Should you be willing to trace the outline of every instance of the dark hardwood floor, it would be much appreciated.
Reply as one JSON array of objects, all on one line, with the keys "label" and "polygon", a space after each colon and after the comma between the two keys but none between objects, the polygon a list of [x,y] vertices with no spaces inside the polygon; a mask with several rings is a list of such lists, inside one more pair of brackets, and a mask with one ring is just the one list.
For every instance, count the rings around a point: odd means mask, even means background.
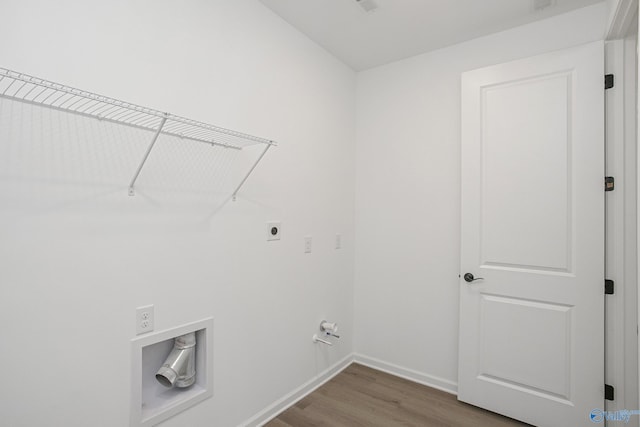
[{"label": "dark hardwood floor", "polygon": [[390,427],[398,426],[409,427],[489,427],[526,426],[528,425],[458,401],[453,395],[399,378],[358,364],[352,364],[334,378],[265,425],[265,427]]}]

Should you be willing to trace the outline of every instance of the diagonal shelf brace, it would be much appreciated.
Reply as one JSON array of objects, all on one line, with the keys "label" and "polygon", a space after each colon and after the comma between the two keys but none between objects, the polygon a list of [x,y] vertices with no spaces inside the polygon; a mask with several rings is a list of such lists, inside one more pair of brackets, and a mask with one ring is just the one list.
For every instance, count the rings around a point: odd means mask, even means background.
[{"label": "diagonal shelf brace", "polygon": [[232,195],[232,200],[236,202],[237,194],[238,192],[247,180],[258,164],[264,156],[272,144],[270,143],[271,144],[267,144],[265,148],[248,172],[239,184],[234,191]]},{"label": "diagonal shelf brace", "polygon": [[153,138],[133,178],[130,183],[128,192],[129,196],[135,196],[134,186],[137,179],[152,150],[167,120],[167,115],[165,114],[160,123],[158,128],[155,133]]}]

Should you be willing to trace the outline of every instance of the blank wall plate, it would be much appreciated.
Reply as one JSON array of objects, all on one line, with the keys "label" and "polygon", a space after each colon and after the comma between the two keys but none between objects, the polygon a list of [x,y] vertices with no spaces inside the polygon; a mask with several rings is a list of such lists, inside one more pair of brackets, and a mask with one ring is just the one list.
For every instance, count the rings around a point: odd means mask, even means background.
[{"label": "blank wall plate", "polygon": [[280,221],[270,221],[266,223],[267,225],[267,241],[271,241],[280,240],[281,236],[281,228],[282,226]]}]

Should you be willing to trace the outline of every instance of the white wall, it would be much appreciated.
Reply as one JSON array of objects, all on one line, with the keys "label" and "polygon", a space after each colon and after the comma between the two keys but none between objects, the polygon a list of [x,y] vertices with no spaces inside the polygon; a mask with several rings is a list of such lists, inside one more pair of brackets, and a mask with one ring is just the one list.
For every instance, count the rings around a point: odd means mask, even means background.
[{"label": "white wall", "polygon": [[355,280],[356,352],[363,361],[454,392],[457,384],[460,183],[460,74],[468,70],[602,39],[606,20],[606,5],[602,3],[566,14],[363,72],[358,75],[357,103],[356,236],[357,242]]},{"label": "white wall", "polygon": [[[196,158],[192,149],[173,148],[152,156],[140,179],[137,197],[129,199],[126,189],[148,138],[135,132],[61,116],[2,101],[0,109],[0,215],[0,360],[4,387],[0,391],[0,424],[10,426],[128,426],[130,391],[130,340],[135,337],[134,308],[155,303],[156,331],[208,317],[214,317],[214,397],[162,424],[168,426],[235,426],[352,353],[354,205],[355,74],[254,0],[115,0],[107,2],[26,0],[7,0],[2,3],[3,24],[0,28],[0,66],[272,139],[281,144],[270,151],[233,204],[212,193],[189,193],[189,184],[206,187],[210,179],[236,178],[237,170],[218,176],[209,169],[226,162]],[[340,323],[342,339],[331,349],[312,344],[311,337],[323,317]],[[282,220],[283,240],[267,243],[265,221]],[[314,236],[313,254],[303,254],[304,235]],[[335,233],[343,235],[343,250],[334,250]],[[188,189],[176,195],[166,189],[175,183]],[[246,167],[252,150],[238,160]],[[172,160],[185,169],[171,170]]]}]

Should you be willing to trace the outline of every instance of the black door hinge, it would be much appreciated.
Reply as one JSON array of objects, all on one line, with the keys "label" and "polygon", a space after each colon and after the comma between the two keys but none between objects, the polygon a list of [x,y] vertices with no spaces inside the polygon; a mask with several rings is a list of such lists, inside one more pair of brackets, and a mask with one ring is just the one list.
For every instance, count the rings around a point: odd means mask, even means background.
[{"label": "black door hinge", "polygon": [[613,88],[614,86],[614,75],[612,74],[606,74],[605,77],[604,81],[605,85],[605,90],[608,89]]},{"label": "black door hinge", "polygon": [[606,279],[605,282],[605,293],[606,295],[610,295],[614,294],[614,281],[612,280]]},{"label": "black door hinge", "polygon": [[615,181],[614,177],[605,177],[605,191],[613,191],[615,187]]},{"label": "black door hinge", "polygon": [[605,385],[605,400],[613,401],[614,399],[614,387],[610,385],[606,384]]}]

